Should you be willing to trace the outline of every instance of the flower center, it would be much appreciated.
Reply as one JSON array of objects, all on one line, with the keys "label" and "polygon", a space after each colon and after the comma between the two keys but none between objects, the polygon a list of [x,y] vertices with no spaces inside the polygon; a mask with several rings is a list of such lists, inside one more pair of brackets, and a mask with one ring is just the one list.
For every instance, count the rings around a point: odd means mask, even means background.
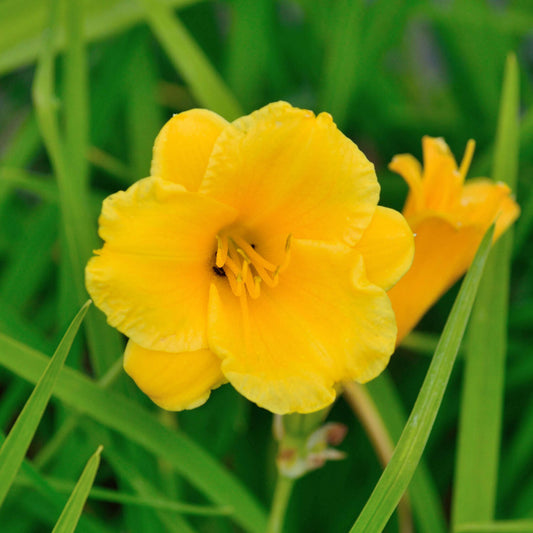
[{"label": "flower center", "polygon": [[290,257],[291,235],[286,240],[283,258],[280,264],[276,265],[268,261],[257,251],[255,246],[239,235],[230,235],[222,233],[217,236],[217,248],[213,270],[217,275],[226,277],[233,293],[237,296],[242,296],[247,292],[254,299],[259,297],[262,283],[264,283],[269,287],[275,287],[279,282],[279,275],[288,265]]}]

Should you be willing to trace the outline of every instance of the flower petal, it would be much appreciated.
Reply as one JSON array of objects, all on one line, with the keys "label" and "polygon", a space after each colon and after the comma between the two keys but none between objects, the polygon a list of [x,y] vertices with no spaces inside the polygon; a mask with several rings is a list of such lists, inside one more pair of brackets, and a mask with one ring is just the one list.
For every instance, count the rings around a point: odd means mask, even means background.
[{"label": "flower petal", "polygon": [[403,216],[398,211],[378,206],[370,224],[355,248],[363,256],[367,277],[369,281],[387,290],[395,284],[398,280],[409,268],[412,262],[414,253],[414,244],[413,233]]},{"label": "flower petal", "polygon": [[476,179],[470,181],[464,186],[461,197],[461,204],[459,218],[463,224],[478,224],[487,228],[496,219],[496,225],[494,239],[496,240],[518,217],[520,213],[520,208],[510,196],[510,189],[505,183],[496,183],[488,179]]},{"label": "flower petal", "polygon": [[212,259],[216,249],[216,233],[236,217],[233,210],[213,200],[194,193],[186,192],[181,186],[155,178],[147,178],[136,183],[126,191],[111,196],[104,202],[100,223],[100,235],[106,241],[104,247],[89,262],[86,269],[86,282],[87,288],[96,305],[107,315],[108,322],[145,348],[177,352],[207,348],[205,335],[209,284],[212,273]]},{"label": "flower petal", "polygon": [[124,369],[142,391],[150,397],[154,403],[165,409],[174,411],[194,408],[203,404],[209,397],[211,390],[224,383],[225,379],[220,369],[220,360],[209,350],[175,353],[148,350],[129,340],[124,356]]},{"label": "flower petal", "polygon": [[422,169],[420,162],[416,158],[409,154],[400,154],[393,157],[389,165],[390,170],[397,173],[403,177],[409,188],[408,196],[404,208],[403,212],[405,216],[409,216],[413,212],[415,212],[422,208],[423,200]]},{"label": "flower petal", "polygon": [[398,329],[398,343],[413,329],[420,319],[439,297],[464,274],[471,262],[486,229],[478,225],[474,226],[464,226],[457,228],[448,221],[438,216],[424,218],[413,229],[415,233],[415,250],[414,259],[411,267],[402,279],[388,292],[396,317]]},{"label": "flower petal", "polygon": [[204,109],[193,109],[188,111],[175,115],[167,122],[158,135],[154,143],[151,175],[183,185],[188,191],[197,191],[199,185],[204,176],[214,143],[224,128],[228,125],[227,121],[215,113]]},{"label": "flower petal", "polygon": [[394,348],[396,330],[393,313],[387,295],[381,288],[369,283],[365,276],[363,260],[358,253],[346,246],[319,242],[295,240],[292,245],[290,266],[280,276],[280,284],[274,288],[262,287],[259,299],[236,298],[222,278],[214,279],[210,292],[208,336],[210,348],[223,359],[222,370],[225,376],[239,392],[259,405],[279,414],[294,412],[306,413],[318,410],[330,404],[336,396],[335,383],[347,380],[368,381],[383,370]]},{"label": "flower petal", "polygon": [[294,238],[343,241],[352,245],[358,241],[373,215],[379,195],[379,188],[373,166],[352,142],[339,131],[328,114],[322,113],[316,118],[312,112],[295,108],[284,102],[277,102],[234,122],[224,130],[217,140],[200,191],[236,208],[240,214],[239,222],[268,236],[292,234]]},{"label": "flower petal", "polygon": [[464,177],[459,171],[454,157],[444,139],[425,136],[422,140],[424,163],[423,179],[424,197],[424,204],[427,209],[440,210],[445,210],[454,208],[459,200],[464,179]]}]

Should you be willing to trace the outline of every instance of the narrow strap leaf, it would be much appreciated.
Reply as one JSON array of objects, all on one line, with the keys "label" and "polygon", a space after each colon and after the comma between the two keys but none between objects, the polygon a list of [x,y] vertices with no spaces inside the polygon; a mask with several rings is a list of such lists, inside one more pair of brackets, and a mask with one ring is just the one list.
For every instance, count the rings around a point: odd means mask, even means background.
[{"label": "narrow strap leaf", "polygon": [[58,520],[54,527],[52,533],[72,533],[75,531],[84,506],[94,481],[100,462],[100,455],[103,447],[99,446],[87,463]]},{"label": "narrow strap leaf", "polygon": [[[452,511],[452,521],[455,532],[461,524],[468,522],[489,521],[494,519],[498,475],[504,388],[505,365],[507,346],[507,326],[512,235],[509,231],[494,246],[487,263],[473,311],[466,342],[465,371],[460,414],[458,444]],[[509,55],[506,68],[495,152],[493,176],[496,181],[505,181],[513,187],[516,183],[518,160],[518,124],[519,102],[518,71],[515,55]]]},{"label": "narrow strap leaf", "polygon": [[462,286],[449,316],[431,364],[417,399],[391,459],[350,533],[377,533],[383,530],[399,501],[407,488],[422,455],[443,397],[472,307],[477,289],[490,248],[494,231],[493,225],[485,236]]},{"label": "narrow strap leaf", "polygon": [[199,46],[191,37],[186,28],[167,5],[160,0],[141,0],[147,20],[152,30],[177,70],[185,80],[199,104],[218,113],[228,120],[233,120],[243,114],[241,107],[220,76],[213,67]]},{"label": "narrow strap leaf", "polygon": [[75,336],[81,324],[91,302],[89,300],[79,311],[69,327],[42,375],[0,450],[0,507],[3,502],[8,491],[20,467],[50,398]]}]

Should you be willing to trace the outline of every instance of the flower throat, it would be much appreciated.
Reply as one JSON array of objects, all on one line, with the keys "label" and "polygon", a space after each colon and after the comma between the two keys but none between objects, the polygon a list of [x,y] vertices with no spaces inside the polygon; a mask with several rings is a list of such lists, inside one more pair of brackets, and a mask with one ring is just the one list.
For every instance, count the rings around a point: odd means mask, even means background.
[{"label": "flower throat", "polygon": [[239,297],[247,293],[254,299],[259,297],[262,283],[264,283],[269,287],[275,287],[279,282],[279,275],[288,265],[290,258],[291,236],[289,235],[286,241],[284,255],[280,264],[276,265],[268,261],[255,249],[255,245],[247,242],[243,237],[222,233],[217,236],[217,248],[213,270],[217,275],[226,277],[233,293]]}]

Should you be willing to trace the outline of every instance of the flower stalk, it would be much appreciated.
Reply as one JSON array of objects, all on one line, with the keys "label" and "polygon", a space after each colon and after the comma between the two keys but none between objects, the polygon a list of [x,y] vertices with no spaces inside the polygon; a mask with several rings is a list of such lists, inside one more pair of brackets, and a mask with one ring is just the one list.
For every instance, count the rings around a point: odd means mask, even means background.
[{"label": "flower stalk", "polygon": [[282,533],[284,521],[288,505],[296,479],[287,477],[279,472],[274,491],[273,499],[267,529],[267,533]]}]

